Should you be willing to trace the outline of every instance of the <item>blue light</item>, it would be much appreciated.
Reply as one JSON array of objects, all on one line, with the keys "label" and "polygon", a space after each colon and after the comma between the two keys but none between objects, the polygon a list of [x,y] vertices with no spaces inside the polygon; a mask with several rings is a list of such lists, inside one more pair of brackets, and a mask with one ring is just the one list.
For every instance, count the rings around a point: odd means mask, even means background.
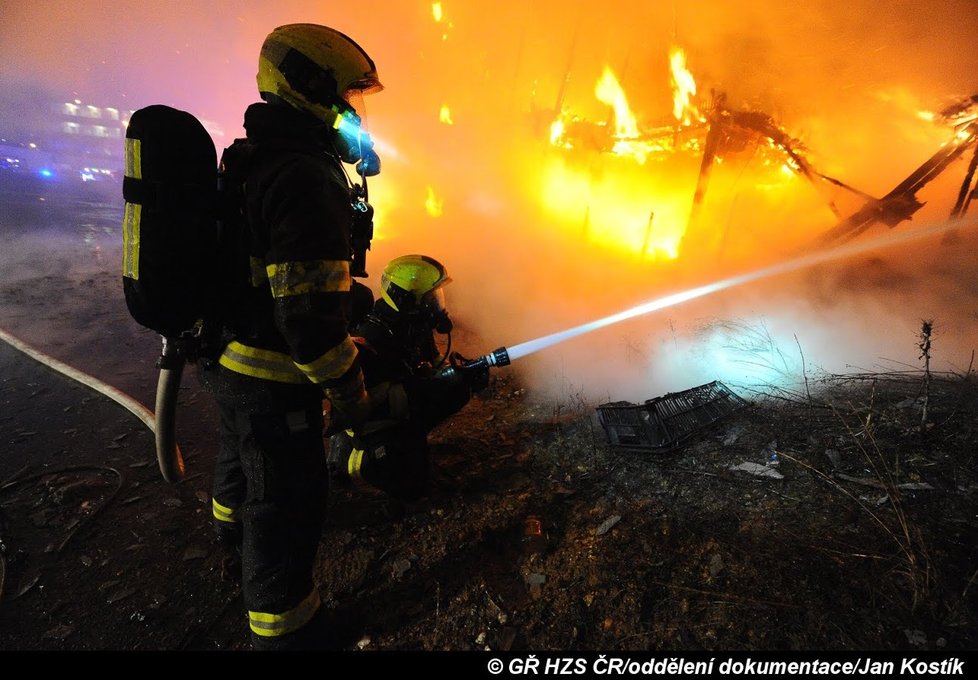
[{"label": "blue light", "polygon": [[49,169],[43,168],[38,171],[38,175],[46,179],[54,178],[54,172]]},{"label": "blue light", "polygon": [[366,136],[361,130],[360,119],[354,114],[347,112],[339,117],[336,126],[337,130],[351,147],[359,147],[362,143],[361,135]]}]

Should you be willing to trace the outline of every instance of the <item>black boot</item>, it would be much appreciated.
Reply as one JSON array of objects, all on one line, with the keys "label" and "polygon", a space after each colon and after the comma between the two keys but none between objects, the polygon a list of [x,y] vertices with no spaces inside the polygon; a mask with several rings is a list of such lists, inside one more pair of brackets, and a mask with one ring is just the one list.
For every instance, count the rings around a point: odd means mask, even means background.
[{"label": "black boot", "polygon": [[217,542],[223,546],[237,548],[239,548],[242,542],[242,530],[240,522],[227,522],[215,520],[213,525]]},{"label": "black boot", "polygon": [[331,436],[329,442],[329,450],[327,456],[327,468],[330,480],[339,487],[351,487],[351,479],[349,471],[349,461],[353,448],[353,442],[351,437],[345,433],[338,433]]}]

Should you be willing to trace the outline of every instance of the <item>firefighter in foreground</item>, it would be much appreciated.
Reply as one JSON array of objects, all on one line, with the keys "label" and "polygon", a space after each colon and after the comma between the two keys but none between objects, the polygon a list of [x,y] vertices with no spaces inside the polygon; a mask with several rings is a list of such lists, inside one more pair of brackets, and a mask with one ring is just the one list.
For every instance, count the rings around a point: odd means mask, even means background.
[{"label": "firefighter in foreground", "polygon": [[202,381],[216,397],[221,415],[221,445],[215,469],[212,509],[219,534],[232,541],[241,540],[242,588],[254,649],[305,649],[323,647],[327,634],[313,571],[323,523],[328,483],[324,442],[323,398],[329,400],[334,415],[356,431],[370,409],[358,352],[350,335],[352,187],[343,164],[362,160],[368,138],[358,132],[357,95],[382,89],[373,60],[352,39],[333,29],[313,24],[291,24],[274,29],[261,47],[257,82],[262,102],[249,106],[243,119],[248,141],[254,146],[244,190],[251,275],[242,319],[234,325],[216,367],[199,372]]},{"label": "firefighter in foreground", "polygon": [[369,419],[357,431],[332,426],[329,460],[331,477],[339,481],[359,481],[383,491],[397,503],[416,501],[428,495],[431,489],[428,435],[432,429],[466,405],[473,394],[487,387],[489,379],[488,364],[470,368],[466,360],[451,350],[452,323],[445,305],[444,287],[451,281],[444,266],[432,258],[421,255],[408,255],[391,260],[381,276],[380,296],[372,310],[351,332],[358,347],[372,407]]}]

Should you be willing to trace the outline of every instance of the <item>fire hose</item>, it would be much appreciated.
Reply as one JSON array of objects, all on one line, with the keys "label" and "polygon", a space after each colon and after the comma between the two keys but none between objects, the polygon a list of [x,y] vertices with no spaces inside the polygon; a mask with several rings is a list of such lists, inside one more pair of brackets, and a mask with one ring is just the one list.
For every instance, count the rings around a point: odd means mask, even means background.
[{"label": "fire hose", "polygon": [[[170,339],[163,337],[163,347],[159,362],[160,373],[156,390],[155,412],[150,410],[132,397],[84,372],[36,350],[0,328],[0,339],[44,365],[88,387],[120,404],[139,418],[154,435],[158,465],[161,473],[165,480],[172,483],[179,482],[185,474],[185,463],[175,436],[177,398],[186,361],[187,348],[181,343],[181,339]],[[510,363],[506,348],[501,348],[449,371],[466,371],[506,365]]]},{"label": "fire hose", "polygon": [[39,351],[0,328],[0,339],[40,363],[113,400],[138,417],[155,436],[157,457],[161,472],[166,481],[176,482],[183,478],[184,468],[183,458],[175,439],[175,409],[184,360],[181,354],[174,352],[168,353],[166,341],[160,363],[161,368],[156,397],[156,413],[151,411],[131,396],[112,386],[84,372]]}]

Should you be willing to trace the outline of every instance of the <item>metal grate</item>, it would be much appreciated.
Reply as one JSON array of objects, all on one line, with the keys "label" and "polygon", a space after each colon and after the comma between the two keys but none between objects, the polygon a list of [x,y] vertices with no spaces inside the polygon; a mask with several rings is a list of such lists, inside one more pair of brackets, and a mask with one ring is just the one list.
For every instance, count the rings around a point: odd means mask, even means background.
[{"label": "metal grate", "polygon": [[642,404],[633,404],[629,402],[611,402],[597,407],[598,418],[612,446],[626,449],[668,451],[675,449],[690,437],[744,406],[748,403],[717,380],[707,384],[648,400]]}]

